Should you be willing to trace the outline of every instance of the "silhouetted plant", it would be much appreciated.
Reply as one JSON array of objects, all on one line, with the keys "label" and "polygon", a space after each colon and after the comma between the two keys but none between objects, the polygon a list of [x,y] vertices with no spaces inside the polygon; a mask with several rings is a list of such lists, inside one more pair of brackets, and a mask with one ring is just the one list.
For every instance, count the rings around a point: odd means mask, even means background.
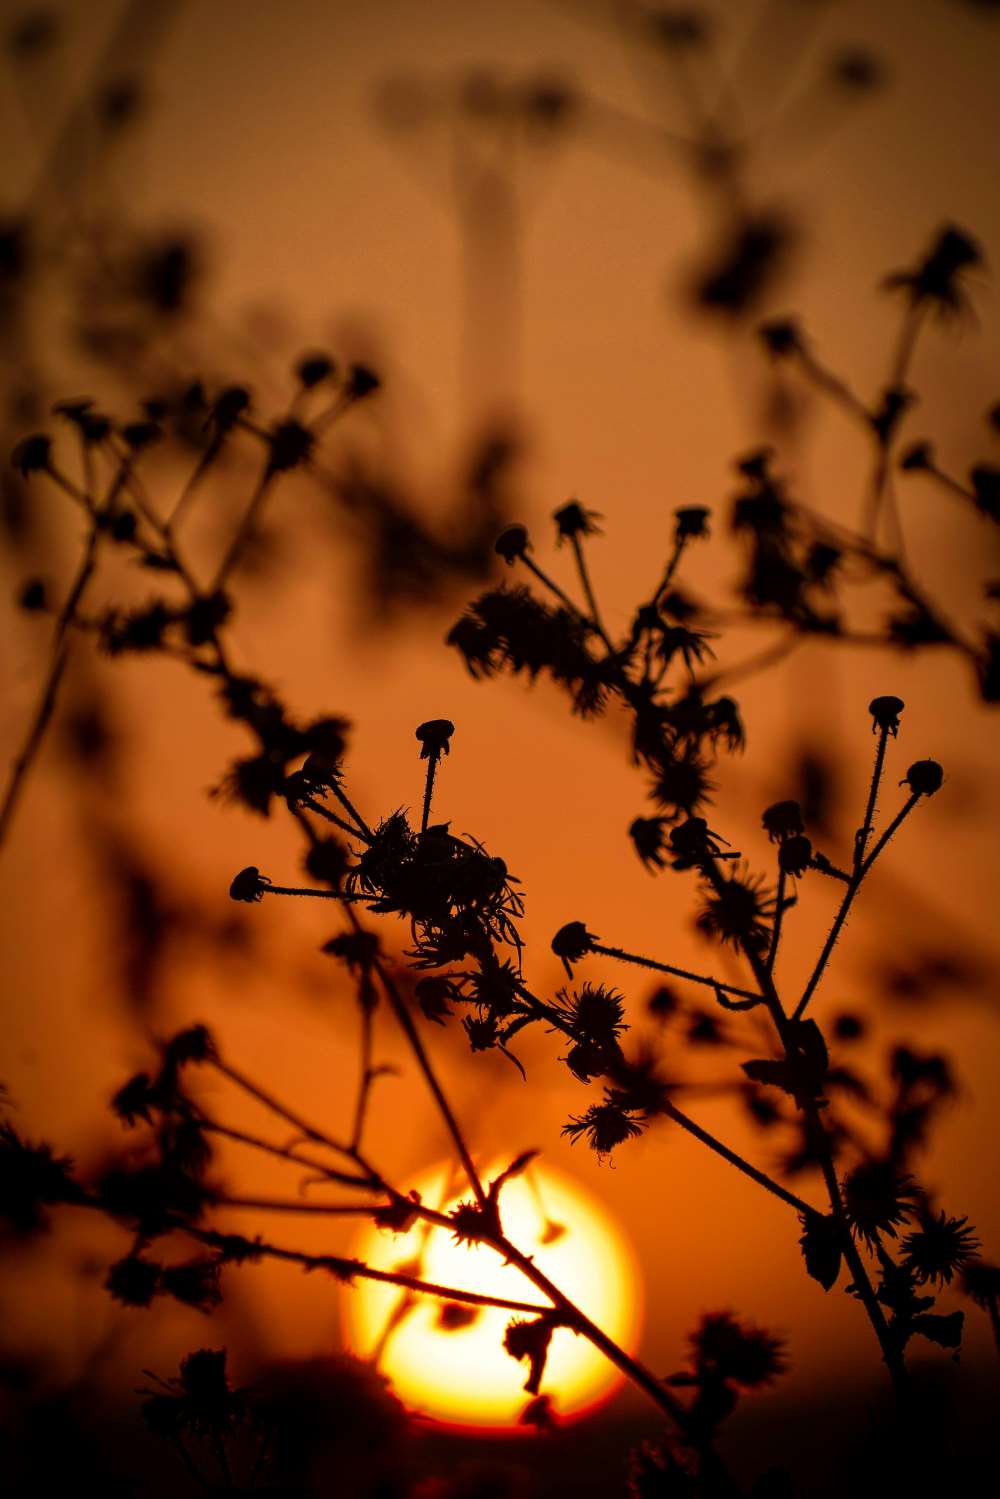
[{"label": "silhouetted plant", "polygon": [[[236,668],[227,638],[236,610],[231,578],[254,536],[262,503],[281,472],[312,461],[314,431],[297,418],[251,429],[264,447],[260,479],[208,584],[199,584],[179,538],[206,456],[166,516],[156,508],[139,475],[156,430],[132,431],[78,402],[61,410],[92,454],[79,481],[65,471],[47,434],[22,441],[13,459],[25,473],[53,481],[83,513],[89,530],[79,574],[58,614],[50,676],[5,804],[8,818],[45,731],[73,632],[92,634],[108,657],[158,652],[193,667],[252,742],[216,789],[260,817],[284,806],[302,831],[307,885],[279,884],[253,866],[234,875],[229,895],[241,905],[294,896],[332,900],[347,924],[324,945],[356,985],[363,1061],[349,1134],[332,1135],[241,1072],[200,1025],[163,1044],[158,1066],[128,1079],[112,1102],[125,1126],[144,1129],[144,1148],[86,1184],[46,1146],[27,1146],[5,1126],[5,1216],[21,1234],[40,1230],[47,1205],[69,1204],[109,1215],[133,1235],[132,1249],[107,1270],[106,1290],[125,1307],[144,1308],[163,1296],[208,1313],[220,1300],[227,1270],[271,1257],[325,1271],[341,1281],[376,1278],[460,1310],[489,1304],[511,1310],[506,1351],[528,1365],[526,1421],[552,1423],[552,1405],[542,1388],[552,1331],[565,1327],[590,1340],[658,1404],[675,1429],[669,1445],[637,1459],[636,1490],[671,1472],[710,1495],[739,1491],[714,1452],[715,1432],[742,1390],[766,1383],[785,1366],[776,1339],[721,1312],[705,1318],[693,1341],[691,1370],[662,1381],[610,1340],[504,1233],[502,1187],[532,1161],[526,1152],[491,1182],[484,1181],[438,1077],[396,967],[364,920],[385,916],[404,921],[416,1012],[439,1026],[461,1019],[472,1052],[498,1049],[523,1071],[510,1045],[533,1024],[567,1042],[563,1060],[578,1083],[601,1091],[564,1129],[605,1157],[662,1120],[678,1125],[795,1212],[806,1272],[829,1291],[846,1271],[901,1400],[907,1402],[905,1350],[914,1335],[956,1349],[964,1314],[936,1314],[932,1289],[967,1273],[970,1292],[996,1317],[988,1270],[976,1270],[978,1241],[965,1219],[948,1217],[917,1184],[910,1167],[952,1082],[944,1059],[897,1047],[885,1087],[831,1058],[819,1023],[807,1014],[860,888],[909,814],[943,785],[943,769],[928,758],[910,764],[900,807],[880,831],[874,815],[905,704],[893,695],[871,701],[875,767],[847,869],[813,846],[794,800],[767,807],[761,819],[776,861],[772,884],[705,817],[720,754],[744,747],[737,702],[713,695],[698,670],[711,648],[675,581],[688,546],[709,536],[707,507],[677,510],[671,555],[619,641],[603,623],[585,549],[599,518],[574,500],[555,511],[556,541],[570,543],[581,602],[542,568],[523,525],[504,530],[495,551],[545,591],[503,587],[481,596],[448,635],[474,676],[548,674],[583,718],[598,716],[615,699],[630,718],[633,761],[648,771],[656,816],[635,818],[629,835],[649,871],[673,870],[698,882],[697,925],[706,938],[742,953],[748,974],[741,985],[609,944],[579,919],[565,924],[551,942],[571,982],[549,999],[530,988],[522,967],[522,894],[505,861],[431,817],[438,775],[457,735],[451,720],[431,719],[415,729],[426,774],[419,826],[398,809],[373,818],[360,810],[347,784],[347,720],[331,713],[298,723],[271,689]],[[213,1137],[265,1152],[351,1194],[316,1212],[367,1217],[394,1233],[422,1222],[491,1248],[522,1271],[542,1299],[524,1303],[438,1285],[409,1270],[390,1271],[212,1227],[215,1208],[300,1209],[300,1203],[232,1196],[212,1179]],[[679,1103],[688,1086],[647,1047],[628,1051],[626,997],[602,982],[575,982],[576,965],[605,957],[669,977],[682,990],[660,988],[650,1007],[665,1023],[684,1021],[689,1045],[758,1051],[766,1015],[772,1052],[741,1063],[740,1097],[756,1125],[787,1136],[784,1177],[819,1171],[826,1201],[811,1202],[707,1132]],[[372,1012],[383,1003],[397,1021],[452,1138],[471,1196],[448,1214],[394,1185],[367,1155],[364,1129],[381,1069],[373,1057]],[[739,461],[747,487],[736,502],[736,523],[757,549],[750,602],[779,601],[788,618],[815,630],[811,606],[782,596],[794,544],[787,502],[764,453]],[[224,1377],[224,1355],[201,1353],[146,1408],[195,1471],[184,1437],[208,1438],[224,1475],[226,1432],[245,1408]],[[800,997],[781,997],[776,971],[783,931],[806,876],[842,886],[841,905]],[[121,546],[162,580],[160,593],[140,607],[86,614],[87,589],[101,549]],[[215,1071],[297,1131],[290,1145],[235,1129],[207,1110],[188,1080],[192,1067]],[[208,449],[249,420],[246,393],[227,390],[208,406]],[[864,1144],[837,1108],[838,1098],[861,1098],[884,1118],[882,1145]],[[186,1385],[199,1360],[212,1370],[218,1397],[209,1420]],[[348,372],[333,403],[346,409],[376,386]],[[298,367],[307,391],[337,378],[313,356]],[[178,1236],[200,1246],[194,1259],[154,1253],[154,1245]],[[684,1002],[685,985],[708,991],[720,1013]],[[837,1017],[834,1035],[845,1044],[860,1033],[852,1016]]]},{"label": "silhouetted plant", "polygon": [[[998,699],[998,637],[986,626],[973,638],[950,622],[909,568],[894,496],[895,472],[923,477],[960,502],[976,524],[1000,518],[1000,473],[975,462],[964,484],[939,467],[930,440],[899,446],[913,400],[906,379],[924,325],[963,316],[981,249],[966,231],[946,225],[915,264],[883,282],[904,310],[885,385],[867,402],[822,363],[794,318],[771,319],[759,330],[766,354],[836,402],[863,430],[874,464],[857,527],[828,521],[794,498],[770,448],[739,457],[729,526],[743,560],[735,610],[698,601],[678,583],[684,558],[713,531],[709,506],[677,507],[670,552],[618,639],[606,627],[588,555],[603,516],[573,498],[555,510],[556,546],[569,548],[575,579],[564,584],[550,573],[525,525],[508,524],[499,482],[513,451],[502,437],[486,443],[467,475],[472,500],[457,539],[437,536],[358,458],[331,478],[320,449],[326,430],[380,390],[376,371],[311,350],[297,360],[288,408],[265,422],[246,387],[193,384],[150,398],[124,423],[83,399],[53,406],[58,432],[23,436],[11,457],[20,481],[54,483],[85,522],[79,568],[60,605],[41,576],[22,580],[21,609],[53,621],[49,668],[0,810],[2,840],[49,728],[76,637],[89,637],[109,659],[158,654],[192,668],[248,741],[213,793],[260,817],[287,811],[301,833],[306,884],[280,883],[254,865],[235,872],[228,893],[242,908],[278,897],[330,900],[343,920],[322,950],[344,967],[358,1004],[361,1074],[346,1124],[317,1124],[242,1072],[203,1025],[181,1031],[115,1093],[111,1107],[138,1146],[87,1178],[66,1158],[0,1125],[0,1212],[16,1238],[42,1233],[53,1210],[66,1205],[113,1220],[130,1236],[130,1249],[106,1269],[105,1289],[120,1306],[142,1310],[165,1298],[210,1315],[232,1270],[273,1258],[350,1283],[371,1278],[441,1302],[442,1326],[460,1327],[484,1305],[511,1312],[503,1347],[525,1370],[523,1421],[544,1431],[559,1418],[545,1387],[547,1351],[558,1328],[587,1338],[653,1401],[672,1431],[633,1456],[633,1493],[729,1495],[743,1492],[716,1452],[716,1435],[744,1392],[765,1387],[787,1368],[782,1340],[724,1310],[704,1315],[690,1338],[688,1367],[662,1379],[608,1338],[505,1233],[503,1188],[532,1164],[529,1150],[488,1182],[434,1067],[423,1025],[461,1026],[472,1054],[497,1049],[524,1073],[512,1045],[532,1025],[555,1037],[574,1084],[594,1089],[563,1131],[604,1158],[669,1120],[791,1210],[806,1272],[827,1291],[843,1281],[866,1315],[903,1410],[911,1413],[906,1353],[914,1337],[957,1351],[965,1314],[935,1312],[936,1292],[954,1281],[989,1316],[1000,1346],[999,1276],[965,1217],[951,1217],[920,1184],[915,1161],[955,1084],[945,1057],[897,1045],[879,1077],[840,1057],[864,1032],[857,1016],[838,1012],[825,1032],[810,1009],[861,888],[909,815],[945,784],[943,767],[924,757],[908,765],[896,810],[880,828],[875,818],[905,706],[895,695],[873,699],[874,767],[845,868],[815,846],[798,803],[785,799],[761,811],[773,868],[755,870],[709,815],[722,756],[745,748],[739,703],[718,689],[726,676],[762,668],[810,638],[912,650],[947,647],[972,666],[984,700]],[[694,882],[697,930],[744,962],[740,984],[623,948],[590,930],[600,915],[567,921],[551,940],[568,985],[542,997],[524,975],[523,889],[503,858],[431,816],[445,760],[461,737],[450,719],[431,719],[415,727],[426,774],[419,822],[387,798],[377,816],[361,808],[348,779],[349,721],[333,711],[299,720],[267,684],[236,666],[237,581],[284,476],[298,470],[330,489],[366,540],[371,595],[380,608],[437,596],[441,577],[487,578],[490,545],[519,581],[484,590],[447,634],[473,677],[550,678],[581,720],[620,710],[652,805],[628,829],[635,852],[651,875],[670,871]],[[491,1249],[532,1283],[537,1301],[506,1299],[435,1283],[417,1266],[393,1271],[215,1227],[216,1211],[306,1211],[301,1201],[230,1193],[214,1175],[216,1139],[263,1153],[340,1190],[343,1199],[307,1209],[404,1233],[418,1222]],[[689,280],[695,305],[733,321],[754,313],[798,239],[792,219],[743,195],[747,141],[689,88],[687,130],[668,141],[715,197],[712,244]],[[146,1425],[171,1443],[199,1486],[247,1490],[268,1485],[279,1416],[253,1391],[232,1386],[223,1350],[198,1350],[182,1361],[178,1376],[142,1390]],[[383,1069],[374,1058],[373,1014],[380,1005],[395,1019],[450,1137],[468,1196],[448,1212],[401,1188],[369,1154],[365,1130]],[[701,1089],[626,1038],[634,1009],[621,991],[575,970],[601,959],[666,977],[647,1001],[650,1015],[711,1055],[747,1057],[719,1081],[776,1146],[779,1170],[766,1172],[702,1127],[687,1109]],[[118,366],[173,324],[190,303],[201,271],[195,243],[128,240],[81,336]],[[511,85],[480,75],[447,96],[444,109],[477,130],[516,127],[542,146],[598,106],[552,78]],[[192,508],[236,440],[258,445],[257,479],[221,553],[203,573],[182,536]],[[783,937],[805,881],[832,880],[842,899],[803,990],[792,995],[777,977]],[[627,26],[682,71],[692,53],[713,61],[713,28],[698,8],[625,6]],[[198,1072],[225,1080],[295,1132],[290,1143],[233,1127],[207,1107]],[[155,580],[147,601],[90,612],[97,568],[116,549]],[[142,870],[112,849],[149,939],[131,956],[130,989],[149,983],[160,926]],[[720,631],[749,618],[777,625],[779,644],[737,669],[710,666]],[[827,59],[825,81],[845,96],[861,97],[883,82],[878,59],[849,48]],[[194,455],[188,479],[169,506],[155,500],[148,455],[174,439]],[[847,591],[856,581],[883,585],[892,610],[876,632],[851,625]],[[123,130],[143,104],[134,79],[102,88],[101,129]],[[20,277],[31,258],[22,225],[11,225],[0,241],[6,275]],[[42,17],[17,27],[8,45],[23,57],[51,44]],[[404,925],[402,959],[367,922],[384,916]],[[413,120],[414,98],[395,93],[395,121]],[[855,1129],[850,1104],[867,1106],[867,1133]],[[753,1493],[780,1493],[765,1474]]]}]

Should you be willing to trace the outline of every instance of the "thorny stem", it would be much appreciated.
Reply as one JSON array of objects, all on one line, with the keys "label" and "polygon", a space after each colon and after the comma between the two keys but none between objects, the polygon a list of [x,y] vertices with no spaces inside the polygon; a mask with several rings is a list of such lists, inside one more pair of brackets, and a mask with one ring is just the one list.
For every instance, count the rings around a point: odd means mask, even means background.
[{"label": "thorny stem", "polygon": [[640,955],[629,953],[619,948],[593,942],[588,950],[656,971],[664,972],[697,984],[759,1002],[765,1000],[763,994],[722,982],[709,976],[702,975]]},{"label": "thorny stem", "polygon": [[913,793],[887,827],[868,856],[860,865],[856,866],[848,881],[848,885],[828,936],[801,998],[793,1014],[794,1019],[799,1020],[809,1003],[823,975],[850,910],[853,901],[861,886],[863,880],[890,839],[920,798],[920,793]]},{"label": "thorny stem", "polygon": [[[520,1313],[541,1314],[550,1309],[545,1306],[442,1285],[415,1277],[398,1270],[381,1270],[355,1259],[328,1255],[312,1255],[304,1252],[255,1240],[247,1242],[252,1254],[300,1264],[309,1269],[323,1269],[348,1282],[355,1276],[434,1296],[440,1299],[484,1307],[494,1307]],[[185,1224],[182,1231],[209,1247],[225,1251],[231,1243],[231,1237],[216,1230],[199,1228]]]},{"label": "thorny stem", "polygon": [[367,1177],[359,1177],[336,1169],[321,1161],[300,1154],[292,1148],[278,1145],[244,1131],[215,1122],[198,1110],[194,1115],[196,1123],[203,1130],[251,1147],[312,1171],[320,1178],[367,1191],[382,1190],[382,1184]]},{"label": "thorny stem", "polygon": [[570,537],[582,589],[590,612],[590,620],[598,632],[609,653],[613,653],[613,647],[603,625],[593,589],[580,537],[575,533]]},{"label": "thorny stem", "polygon": [[269,1110],[290,1124],[304,1137],[341,1155],[351,1156],[351,1149],[334,1140],[324,1131],[316,1127],[215,1053],[206,1060],[230,1081],[247,1093]]},{"label": "thorny stem", "polygon": [[339,817],[312,797],[308,796],[303,798],[302,805],[307,807],[311,811],[321,816],[326,820],[341,828],[341,830],[356,838],[365,836],[360,831],[345,820]]},{"label": "thorny stem", "polygon": [[816,1210],[763,1171],[757,1168],[703,1128],[666,1099],[663,1105],[664,1114],[722,1158],[774,1196],[805,1216],[813,1215]]},{"label": "thorny stem", "polygon": [[872,776],[870,784],[863,824],[856,837],[854,851],[854,872],[856,873],[864,862],[867,843],[870,833],[879,789],[883,772],[889,729],[883,725],[880,730]]},{"label": "thorny stem", "polygon": [[261,894],[267,894],[287,896],[297,896],[335,900],[344,903],[353,903],[377,900],[377,896],[360,893],[354,894],[336,891],[299,887],[287,887],[270,884],[260,884],[259,889]]},{"label": "thorny stem", "polygon": [[785,907],[786,873],[783,867],[779,867],[775,909],[775,916],[766,964],[768,974],[773,974],[781,933],[782,919]]},{"label": "thorny stem", "polygon": [[223,1208],[235,1208],[318,1216],[365,1216],[370,1217],[380,1209],[390,1207],[392,1203],[372,1204],[367,1202],[322,1204],[293,1198],[257,1198],[240,1195],[219,1195],[212,1197],[213,1205]]},{"label": "thorny stem", "polygon": [[553,579],[548,576],[526,553],[522,553],[518,560],[533,573],[546,588],[553,593],[568,610],[577,618],[587,623],[591,623],[572,600]]},{"label": "thorny stem", "polygon": [[425,784],[420,831],[422,836],[427,830],[431,806],[436,771],[441,758],[441,750],[433,749],[429,755]]},{"label": "thorny stem", "polygon": [[[833,1215],[839,1227],[842,1253],[852,1273],[854,1286],[864,1306],[881,1348],[883,1357],[898,1397],[902,1399],[905,1388],[905,1372],[901,1352],[893,1339],[847,1221],[833,1159],[831,1146],[816,1099],[799,1098],[798,1102],[805,1118],[810,1139],[823,1175]],[[765,999],[787,1059],[792,1062],[798,1053],[789,1018],[785,1013],[771,974],[759,951],[750,944],[741,944]],[[718,894],[722,892],[722,878],[713,859],[709,856],[701,867]],[[791,1019],[798,1020],[798,1012]]]},{"label": "thorny stem", "polygon": [[371,843],[374,839],[374,834],[369,826],[343,791],[338,782],[331,781],[329,787],[331,791],[355,822],[362,835]]}]

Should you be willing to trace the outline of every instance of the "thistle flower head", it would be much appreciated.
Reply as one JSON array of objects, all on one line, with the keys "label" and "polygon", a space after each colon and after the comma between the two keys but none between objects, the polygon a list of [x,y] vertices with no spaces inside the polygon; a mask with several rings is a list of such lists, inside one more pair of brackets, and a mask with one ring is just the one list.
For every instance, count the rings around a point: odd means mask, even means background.
[{"label": "thistle flower head", "polygon": [[676,522],[675,541],[708,537],[708,520],[711,512],[708,507],[697,505],[678,507],[674,512]]},{"label": "thistle flower head", "polygon": [[899,717],[905,706],[902,700],[892,695],[887,695],[874,698],[869,705],[869,711],[873,718],[873,731],[881,730],[888,731],[894,737],[898,735],[899,723]]},{"label": "thistle flower head", "polygon": [[755,1388],[768,1383],[787,1369],[783,1340],[750,1323],[741,1322],[730,1312],[706,1314],[690,1340],[693,1361],[697,1373],[723,1379],[747,1388]]},{"label": "thistle flower head", "polygon": [[762,827],[767,831],[771,842],[779,842],[805,833],[800,804],[793,800],[786,800],[771,805],[764,812],[762,818]]},{"label": "thistle flower head", "polygon": [[902,1239],[903,1263],[911,1272],[918,1283],[923,1284],[929,1281],[936,1284],[950,1283],[955,1273],[974,1257],[981,1244],[966,1217],[950,1218],[942,1211],[935,1216],[929,1213],[921,1215],[919,1228]]},{"label": "thistle flower head", "polygon": [[526,527],[516,523],[507,527],[497,539],[494,545],[494,550],[508,565],[512,565],[514,561],[526,554],[529,544],[529,535]]},{"label": "thistle flower head", "polygon": [[696,917],[696,926],[706,936],[748,950],[758,951],[770,941],[771,931],[768,923],[773,913],[773,899],[763,887],[762,877],[736,872],[720,881],[718,888],[711,887],[707,890],[703,904]]},{"label": "thistle flower head", "polygon": [[872,1246],[883,1233],[895,1239],[898,1226],[912,1216],[921,1194],[912,1177],[899,1172],[891,1160],[872,1160],[860,1164],[848,1173],[842,1184],[846,1219],[854,1235]]},{"label": "thistle flower head", "polygon": [[231,900],[251,903],[261,901],[265,888],[272,882],[260,874],[256,866],[248,866],[239,872],[233,879],[231,883],[229,892]]},{"label": "thistle flower head", "polygon": [[601,531],[596,522],[602,518],[598,512],[586,509],[576,500],[572,500],[554,512],[553,517],[557,526],[557,542],[561,544],[563,540],[589,535],[600,535]]},{"label": "thistle flower head", "polygon": [[901,784],[906,784],[914,794],[933,796],[943,783],[943,769],[939,763],[931,759],[917,761],[909,767],[906,776]]},{"label": "thistle flower head", "polygon": [[454,724],[446,719],[435,719],[420,724],[415,731],[415,736],[421,744],[420,759],[426,759],[450,752],[450,740],[455,730]]},{"label": "thistle flower head", "polygon": [[779,866],[783,872],[797,878],[802,877],[809,866],[812,856],[812,842],[807,836],[799,834],[785,840],[779,845],[778,856]]}]

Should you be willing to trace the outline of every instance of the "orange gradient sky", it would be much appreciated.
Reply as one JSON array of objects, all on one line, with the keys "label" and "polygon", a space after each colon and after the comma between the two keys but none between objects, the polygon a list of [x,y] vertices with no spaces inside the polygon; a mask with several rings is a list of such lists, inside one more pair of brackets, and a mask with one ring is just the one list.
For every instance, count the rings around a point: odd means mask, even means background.
[{"label": "orange gradient sky", "polygon": [[[524,439],[515,495],[542,562],[570,586],[569,557],[552,546],[550,512],[573,495],[605,517],[590,558],[606,621],[616,631],[656,578],[679,503],[713,505],[720,519],[684,579],[718,597],[737,571],[724,523],[733,456],[760,441],[768,371],[748,331],[729,336],[682,308],[678,294],[705,244],[705,208],[673,155],[640,160],[593,121],[523,158],[516,183],[516,264],[463,242],[457,210],[454,126],[431,124],[421,138],[393,137],[374,107],[385,81],[418,74],[440,93],[475,66],[565,77],[611,109],[677,125],[677,100],[595,18],[598,4],[464,3],[192,0],[177,7],[154,62],[148,119],[101,179],[108,206],[147,223],[205,230],[207,271],[198,318],[171,354],[187,369],[250,382],[268,413],[288,399],[290,362],[305,347],[369,359],[385,373],[385,392],[331,440],[361,443],[428,513],[444,514],[473,435],[492,416],[508,417]],[[275,583],[247,581],[233,631],[242,664],[274,684],[301,715],[343,711],[353,720],[348,779],[367,817],[418,805],[423,778],[412,731],[422,719],[447,715],[457,732],[436,789],[435,813],[503,858],[525,889],[525,970],[536,993],[551,994],[566,978],[548,943],[560,924],[580,918],[605,941],[701,970],[717,958],[694,934],[692,876],[649,877],[624,835],[647,804],[619,720],[582,725],[547,686],[473,683],[441,639],[473,588],[383,634],[359,627],[355,551],[318,519],[318,497],[296,478],[268,517],[286,526]],[[975,288],[976,319],[925,334],[912,373],[922,401],[908,434],[933,436],[948,469],[997,458],[981,416],[1000,396],[1000,199],[995,186],[1000,28],[949,0],[831,5],[809,59],[847,40],[886,52],[892,87],[852,109],[819,141],[778,48],[751,42],[745,82],[753,119],[786,91],[802,128],[761,140],[754,192],[803,221],[802,248],[768,313],[798,311],[826,361],[867,395],[883,380],[898,312],[876,289],[886,272],[910,263],[945,219],[969,227],[988,259]],[[875,989],[874,964],[920,941],[967,952],[987,976],[996,964],[996,725],[951,656],[912,659],[813,642],[776,670],[739,684],[749,749],[722,762],[712,823],[762,869],[771,857],[759,812],[784,795],[802,742],[825,749],[840,766],[839,851],[858,822],[870,768],[870,697],[896,692],[908,705],[886,778],[885,816],[909,762],[933,754],[949,776],[873,876],[820,993],[818,1016],[851,1005],[873,1017],[872,1067],[899,1037],[950,1053],[961,1083],[921,1169],[943,1206],[976,1222],[990,1257],[1000,1258],[1000,1210],[995,1175],[996,983],[936,1007],[906,1009]],[[335,926],[316,902],[266,902],[250,911],[263,958],[212,964],[182,941],[155,1013],[129,1018],[93,885],[96,813],[66,795],[55,754],[46,754],[0,861],[4,1004],[3,1077],[25,1126],[92,1164],[116,1135],[104,1103],[128,1073],[148,1064],[147,1033],[205,1019],[234,1062],[333,1127],[348,1118],[356,1065],[355,1018],[345,982],[316,951]],[[532,1032],[518,1049],[529,1084],[499,1055],[471,1055],[460,1032],[429,1027],[429,1042],[479,1157],[534,1148],[602,1201],[629,1238],[644,1281],[643,1357],[660,1373],[680,1366],[684,1337],[702,1312],[728,1307],[789,1338],[793,1380],[877,1374],[879,1357],[857,1308],[803,1276],[794,1216],[676,1129],[659,1125],[604,1164],[559,1131],[591,1098],[560,1064],[557,1038]],[[291,820],[256,821],[205,796],[242,744],[196,682],[168,662],[101,662],[132,744],[125,802],[112,810],[167,873],[174,900],[229,915],[228,880],[247,863],[294,884],[301,859]],[[70,1371],[118,1317],[116,1365],[141,1367],[151,1337],[176,1354],[211,1336],[239,1351],[324,1352],[340,1337],[333,1285],[267,1265],[231,1275],[232,1299],[210,1335],[196,1313],[126,1324],[102,1295],[97,1272],[70,1289],[53,1274],[42,1319],[7,1290],[0,1304],[14,1346],[42,1346]],[[904,490],[912,560],[961,620],[976,621],[981,581],[1000,575],[995,531],[915,482]],[[782,464],[802,499],[825,513],[856,520],[869,460],[864,444],[838,413],[814,402]],[[445,1136],[386,1019],[377,1050],[401,1075],[381,1081],[370,1154],[407,1182],[445,1154]],[[14,753],[42,669],[33,624],[10,609],[17,573],[4,586],[4,759]],[[0,207],[15,209],[46,139],[46,111],[10,92],[0,105],[8,177]],[[120,7],[64,5],[72,46],[33,103],[84,77]],[[828,928],[837,892],[805,881],[778,977],[795,987]],[[39,307],[61,393],[106,395],[98,374],[60,344],[62,308]],[[699,1120],[768,1167],[771,1149],[724,1097],[691,1105]],[[633,1040],[653,1032],[642,975],[592,958],[578,976],[617,984],[627,995]],[[47,1246],[45,1261],[65,1271],[124,1249],[91,1225],[70,1247]],[[351,1231],[303,1219],[273,1229],[306,1248],[345,1250]],[[261,1194],[290,1189],[281,1171],[223,1154],[233,1179]],[[260,1126],[261,1115],[213,1083],[212,1108]],[[765,637],[748,631],[720,645],[721,661],[741,660]],[[67,526],[55,495],[35,500],[51,534]],[[989,1327],[968,1316],[968,1357],[985,1356]],[[722,8],[744,27],[757,7],[741,2]],[[685,1065],[680,1041],[667,1035],[668,1060]]]}]

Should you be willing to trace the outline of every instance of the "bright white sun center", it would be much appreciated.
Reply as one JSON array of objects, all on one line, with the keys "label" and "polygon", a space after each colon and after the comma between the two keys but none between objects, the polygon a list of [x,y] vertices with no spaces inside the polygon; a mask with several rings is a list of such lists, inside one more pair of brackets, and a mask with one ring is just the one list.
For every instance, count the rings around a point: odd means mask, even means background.
[{"label": "bright white sun center", "polygon": [[[361,1357],[375,1360],[401,1400],[414,1411],[451,1423],[514,1429],[532,1397],[524,1388],[530,1370],[527,1361],[516,1361],[502,1348],[506,1327],[515,1313],[495,1308],[478,1308],[407,1292],[388,1284],[358,1280],[344,1295],[348,1345]],[[534,1165],[500,1190],[501,1216],[506,1235],[618,1345],[633,1351],[639,1326],[638,1279],[631,1250],[601,1203],[551,1167]],[[399,1270],[437,1284],[542,1306],[549,1304],[522,1273],[485,1246],[459,1244],[449,1231],[420,1224],[400,1236],[368,1227],[352,1247],[352,1254],[376,1268]],[[583,1414],[620,1384],[622,1376],[591,1343],[562,1327],[554,1331],[541,1387],[558,1419]],[[438,1167],[413,1184],[426,1204],[448,1210],[470,1194],[459,1191],[450,1167]],[[482,1174],[487,1182],[498,1176],[503,1164],[495,1163]]]}]

